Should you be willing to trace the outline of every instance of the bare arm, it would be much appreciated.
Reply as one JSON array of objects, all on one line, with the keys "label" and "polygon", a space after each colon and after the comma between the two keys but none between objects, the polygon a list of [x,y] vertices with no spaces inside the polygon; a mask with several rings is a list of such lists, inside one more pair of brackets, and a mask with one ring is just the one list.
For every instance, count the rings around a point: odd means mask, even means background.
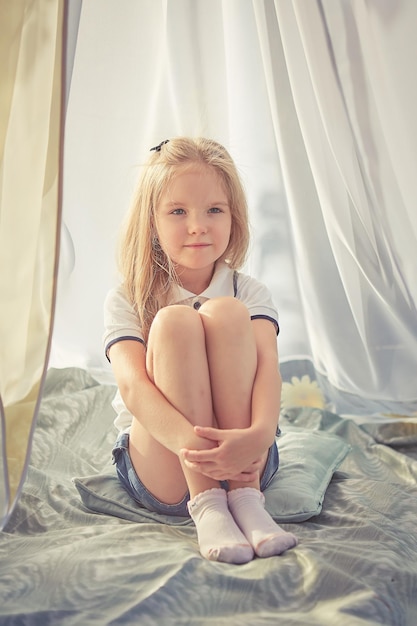
[{"label": "bare arm", "polygon": [[275,329],[269,320],[259,319],[252,322],[256,340],[258,364],[252,391],[252,407],[251,424],[248,428],[238,429],[220,429],[200,427],[195,426],[195,431],[200,437],[209,439],[218,443],[218,447],[211,450],[204,451],[193,449],[184,450],[182,454],[191,468],[216,478],[242,478],[242,473],[250,471],[253,463],[257,463],[262,456],[274,442],[279,417],[281,388],[281,378],[278,365],[278,353]]},{"label": "bare arm", "polygon": [[252,393],[252,423],[251,428],[261,436],[265,438],[267,449],[274,441],[279,418],[281,394],[282,381],[279,369],[278,352],[275,328],[273,324],[267,320],[258,319],[252,321],[256,340],[258,365]]},{"label": "bare arm", "polygon": [[128,410],[154,438],[165,447],[178,455],[181,448],[196,445],[197,439],[191,423],[170,403],[149,378],[146,367],[146,351],[144,346],[137,341],[123,340],[112,345],[109,351],[109,356],[120,393]]}]

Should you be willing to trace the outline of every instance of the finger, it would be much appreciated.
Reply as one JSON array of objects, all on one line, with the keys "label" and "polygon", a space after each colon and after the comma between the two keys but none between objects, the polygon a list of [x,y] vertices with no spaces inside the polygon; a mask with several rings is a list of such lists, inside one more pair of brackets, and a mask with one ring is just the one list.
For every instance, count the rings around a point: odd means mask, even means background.
[{"label": "finger", "polygon": [[182,458],[188,461],[201,463],[204,462],[213,462],[216,456],[216,452],[217,448],[213,448],[212,450],[193,450],[185,449],[181,450],[181,454]]},{"label": "finger", "polygon": [[227,476],[225,476],[223,472],[218,469],[215,469],[210,466],[205,466],[201,464],[192,464],[185,461],[187,468],[196,473],[198,473],[212,479],[217,481],[228,480]]},{"label": "finger", "polygon": [[232,479],[229,474],[225,473],[225,471],[212,463],[197,463],[184,460],[184,465],[190,470],[204,475],[215,480],[227,480]]},{"label": "finger", "polygon": [[255,469],[259,469],[261,467],[263,463],[263,459],[261,458],[259,458],[255,460],[248,466],[248,471],[255,471]]},{"label": "finger", "polygon": [[245,471],[238,474],[236,474],[232,476],[228,476],[227,480],[231,480],[236,481],[247,483],[252,482],[258,479],[259,477],[259,472]]},{"label": "finger", "polygon": [[208,473],[207,467],[203,466],[202,464],[198,463],[191,462],[185,459],[183,462],[185,467],[189,470],[190,470],[197,473],[202,474],[208,475],[207,471]]},{"label": "finger", "polygon": [[201,465],[197,463],[192,462],[187,459],[184,459],[184,463],[186,467],[190,469],[195,471],[199,471],[201,467]]},{"label": "finger", "polygon": [[245,472],[241,473],[237,479],[234,479],[246,483],[252,482],[258,478],[259,474],[259,472],[255,471],[257,472]]},{"label": "finger", "polygon": [[256,461],[243,470],[242,474],[251,474],[251,475],[255,474],[259,474],[259,472],[262,467],[262,462],[260,461]]},{"label": "finger", "polygon": [[253,473],[242,472],[238,474],[229,473],[219,470],[212,469],[212,470],[207,469],[200,473],[202,473],[207,476],[216,480],[221,481],[230,481],[246,483],[252,483],[258,479],[259,475],[257,472]]},{"label": "finger", "polygon": [[214,441],[219,441],[221,438],[222,431],[218,429],[211,427],[194,426],[194,431],[198,436]]},{"label": "finger", "polygon": [[201,473],[209,473],[213,474],[220,471],[219,468],[212,463],[193,462],[185,459],[184,462],[185,466],[189,469]]}]

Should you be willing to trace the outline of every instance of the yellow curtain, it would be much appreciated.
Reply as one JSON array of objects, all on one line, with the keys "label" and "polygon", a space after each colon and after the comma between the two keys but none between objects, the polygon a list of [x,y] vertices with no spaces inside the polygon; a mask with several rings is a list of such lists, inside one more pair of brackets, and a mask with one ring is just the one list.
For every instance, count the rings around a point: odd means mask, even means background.
[{"label": "yellow curtain", "polygon": [[25,477],[31,434],[35,422],[48,356],[53,317],[58,253],[61,197],[62,110],[64,83],[63,60],[66,3],[62,0],[0,0],[0,308],[0,520],[3,524],[11,511]]}]

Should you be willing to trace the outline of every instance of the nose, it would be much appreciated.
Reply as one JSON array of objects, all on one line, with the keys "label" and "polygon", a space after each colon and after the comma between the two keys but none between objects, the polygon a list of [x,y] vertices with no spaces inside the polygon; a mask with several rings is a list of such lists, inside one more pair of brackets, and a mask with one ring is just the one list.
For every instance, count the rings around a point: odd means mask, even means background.
[{"label": "nose", "polygon": [[208,228],[207,223],[205,216],[190,215],[187,226],[188,226],[188,230],[189,234],[197,235],[206,233]]}]

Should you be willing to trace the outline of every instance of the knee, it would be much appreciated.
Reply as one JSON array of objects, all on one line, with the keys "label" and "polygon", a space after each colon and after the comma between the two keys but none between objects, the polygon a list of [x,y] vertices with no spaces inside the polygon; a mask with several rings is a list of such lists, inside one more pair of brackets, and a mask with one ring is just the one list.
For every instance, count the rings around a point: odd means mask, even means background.
[{"label": "knee", "polygon": [[199,312],[209,320],[219,324],[223,328],[231,329],[230,328],[241,330],[246,327],[250,322],[250,315],[246,306],[236,298],[232,297],[221,297],[217,298],[213,298],[202,305]]},{"label": "knee", "polygon": [[186,335],[188,341],[195,333],[202,333],[202,326],[199,314],[193,309],[184,305],[170,305],[159,310],[152,323],[150,336],[152,335],[153,340],[158,339],[162,341],[168,341],[183,340]]}]

